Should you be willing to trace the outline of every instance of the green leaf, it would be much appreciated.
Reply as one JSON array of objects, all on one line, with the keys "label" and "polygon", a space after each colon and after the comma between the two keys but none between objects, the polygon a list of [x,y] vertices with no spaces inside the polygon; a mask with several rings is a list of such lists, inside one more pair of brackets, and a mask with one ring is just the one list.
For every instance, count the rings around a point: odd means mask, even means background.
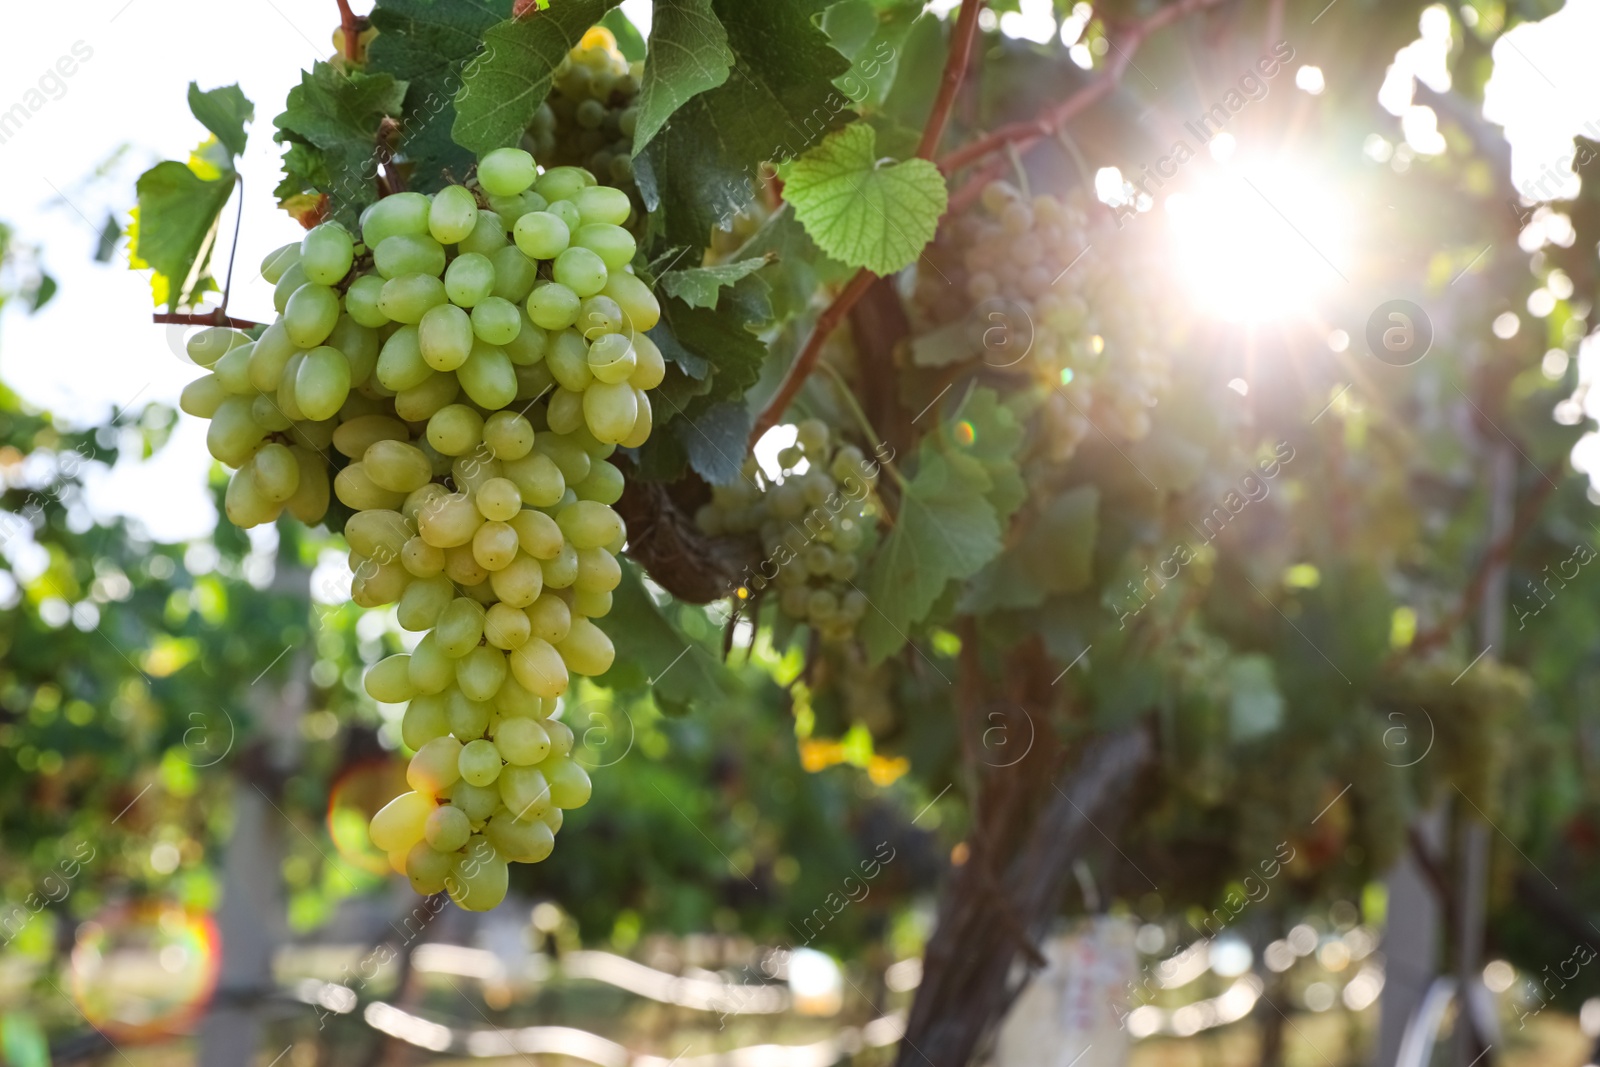
[{"label": "green leaf", "polygon": [[644,586],[639,569],[632,562],[622,561],[622,580],[614,592],[612,617],[627,623],[606,628],[614,644],[616,655],[611,669],[593,680],[599,685],[614,690],[640,690],[648,688],[665,714],[683,715],[699,701],[713,700],[726,696],[726,670],[714,653],[703,644],[690,638],[666,616]]},{"label": "green leaf", "polygon": [[639,111],[633,149],[635,154],[643,150],[672,114],[693,96],[726,83],[734,61],[723,26],[713,11],[711,0],[656,0],[649,43],[650,61],[645,67],[638,105]]},{"label": "green leaf", "polygon": [[1075,593],[1087,588],[1093,576],[1093,557],[1097,541],[1100,497],[1098,488],[1090,483],[1047,498],[1038,512],[1027,519],[1015,544],[974,579],[960,606],[963,612],[984,613],[996,610],[1041,606],[1048,596]]},{"label": "green leaf", "polygon": [[716,266],[670,271],[659,276],[657,285],[670,296],[680,299],[691,308],[716,308],[722,288],[734,285],[764,267],[770,260],[764,256]]},{"label": "green leaf", "polygon": [[47,273],[41,273],[38,284],[33,289],[29,295],[29,312],[37,312],[49,302],[58,290],[58,284],[54,277]]},{"label": "green leaf", "polygon": [[744,404],[732,402],[721,402],[712,405],[695,418],[681,418],[673,421],[672,429],[686,450],[688,465],[709,484],[731,484],[739,479],[743,462],[748,453],[748,440],[753,420]]},{"label": "green leaf", "polygon": [[[851,61],[851,70],[835,79],[834,84],[859,107],[871,107],[882,104],[895,82],[904,41],[926,6],[921,0],[843,0],[827,8],[821,23],[835,47]],[[935,78],[941,72],[935,67]]]},{"label": "green leaf", "polygon": [[880,165],[875,154],[876,132],[866,123],[856,123],[826,137],[821,144],[783,169],[785,196],[808,233],[823,251],[847,264],[867,268],[880,275],[889,275],[913,263],[932,238],[947,207],[948,193],[944,179],[934,164],[921,158]]},{"label": "green leaf", "polygon": [[[281,199],[293,180],[329,197],[329,214],[353,229],[362,208],[376,199],[375,187],[377,134],[382,118],[401,115],[407,84],[386,73],[346,75],[326,62],[316,62],[311,72],[302,72],[301,83],[289,91],[285,111],[276,118],[278,142],[291,145],[284,161],[290,177],[277,189]],[[293,151],[296,145],[316,151]]]},{"label": "green leaf", "polygon": [[485,33],[483,51],[469,64],[455,98],[456,116],[452,132],[455,142],[481,156],[494,149],[517,144],[535,113],[550,91],[554,71],[586,31],[621,0],[563,0],[546,11],[499,23]]},{"label": "green leaf", "polygon": [[192,113],[234,157],[244,153],[247,137],[244,126],[254,120],[253,104],[244,95],[237,84],[202,92],[196,82],[191,82],[188,91],[188,102]]},{"label": "green leaf", "polygon": [[778,322],[785,322],[806,311],[818,286],[829,282],[842,282],[852,273],[849,268],[824,255],[799,224],[788,204],[784,204],[768,218],[735,254],[735,259],[741,261],[762,256],[771,260],[759,276],[771,286],[774,317]]},{"label": "green leaf", "polygon": [[602,17],[598,24],[612,32],[619,50],[630,63],[644,60],[647,55],[647,47],[645,39],[632,21],[621,8],[615,8]]},{"label": "green leaf", "polygon": [[929,440],[921,448],[916,476],[905,486],[895,524],[870,564],[862,587],[870,606],[858,630],[872,662],[880,661],[903,646],[911,630],[928,615],[950,581],[972,577],[1000,552],[1002,545],[1000,524],[983,494],[988,489],[984,479],[973,480],[974,464],[952,464]]},{"label": "green leaf", "polygon": [[166,280],[166,302],[169,310],[177,310],[197,291],[216,237],[220,214],[227,203],[237,179],[231,172],[215,180],[202,179],[183,163],[165,160],[141,175],[136,184],[138,207],[137,233],[130,254],[135,262],[149,267]]},{"label": "green leaf", "polygon": [[371,15],[372,25],[379,31],[368,52],[368,70],[387,73],[409,83],[400,117],[403,129],[397,149],[412,166],[411,188],[430,193],[445,185],[445,171],[458,180],[464,179],[475,162],[474,155],[451,140],[451,128],[456,116],[454,98],[468,64],[477,53],[487,29],[511,16],[512,0],[380,0]]},{"label": "green leaf", "polygon": [[808,7],[797,0],[711,0],[734,56],[734,71],[722,85],[692,97],[677,110],[641,156],[665,211],[666,237],[675,244],[705,247],[712,227],[724,224],[753,201],[753,185],[764,162],[795,158],[829,130],[851,120],[850,101],[831,82],[850,67],[811,19]]},{"label": "green leaf", "polygon": [[975,464],[989,484],[984,494],[1004,524],[1026,497],[1026,486],[1016,461],[1024,435],[1023,423],[1010,408],[1002,404],[996,391],[986,387],[976,389],[957,411],[954,420],[941,424],[940,433],[945,453],[953,462]]}]

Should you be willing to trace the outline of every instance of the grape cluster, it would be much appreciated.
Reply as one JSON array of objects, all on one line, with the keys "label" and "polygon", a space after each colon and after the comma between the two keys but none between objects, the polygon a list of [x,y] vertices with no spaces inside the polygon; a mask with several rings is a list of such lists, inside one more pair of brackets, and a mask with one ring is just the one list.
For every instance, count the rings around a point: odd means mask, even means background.
[{"label": "grape cluster", "polygon": [[505,896],[508,862],[537,862],[549,855],[564,810],[586,803],[591,783],[572,755],[573,733],[552,715],[573,674],[604,674],[615,656],[611,641],[592,621],[609,613],[626,532],[614,509],[624,477],[607,459],[619,445],[639,446],[652,429],[648,390],[663,380],[664,359],[645,334],[660,318],[656,297],[628,269],[634,254],[628,195],[576,167],[538,168],[522,149],[500,149],[480,160],[475,191],[452,185],[431,197],[403,192],[378,201],[361,218],[360,241],[331,221],[269,256],[262,273],[276,284],[280,317],[255,340],[220,328],[197,334],[190,353],[213,372],[184,391],[184,410],[212,420],[209,442],[216,458],[237,469],[227,492],[228,517],[241,526],[273,521],[283,509],[312,523],[328,508],[328,446],[349,460],[332,480],[332,491],[354,513],[344,525],[358,605],[396,604],[401,627],[425,634],[412,652],[383,659],[366,676],[367,693],[382,702],[405,703],[402,738],[415,753],[406,776],[411,788],[372,818],[370,837],[422,894],[446,890],[465,909],[490,909]]},{"label": "grape cluster", "polygon": [[698,510],[695,520],[707,535],[757,536],[765,553],[760,581],[772,580],[779,592],[779,610],[792,619],[810,624],[825,641],[836,642],[850,638],[869,603],[854,583],[868,536],[877,523],[871,495],[878,471],[854,444],[835,444],[826,423],[810,418],[796,427],[796,442],[777,455],[783,478],[768,482],[753,460],[747,461],[743,480],[712,488],[712,501]]},{"label": "grape cluster", "polygon": [[555,69],[551,94],[536,112],[524,141],[535,155],[559,165],[581,165],[634,196],[632,146],[637,118],[636,98],[640,89],[643,63],[629,63],[618,49],[614,36],[607,28],[597,26],[590,29]]},{"label": "grape cluster", "polygon": [[1139,440],[1150,431],[1150,410],[1166,383],[1166,366],[1161,352],[1159,302],[1148,281],[1159,274],[1143,262],[1148,250],[1124,234],[1113,242],[1108,221],[1080,189],[1063,199],[1043,194],[1028,198],[1008,183],[995,181],[984,188],[978,210],[957,217],[942,232],[931,256],[940,269],[919,274],[916,302],[925,320],[925,338],[917,342],[925,362],[944,363],[951,350],[996,372],[1030,376],[1046,390],[1040,428],[1045,451],[1054,461],[1066,461],[1094,424],[1125,440]]}]

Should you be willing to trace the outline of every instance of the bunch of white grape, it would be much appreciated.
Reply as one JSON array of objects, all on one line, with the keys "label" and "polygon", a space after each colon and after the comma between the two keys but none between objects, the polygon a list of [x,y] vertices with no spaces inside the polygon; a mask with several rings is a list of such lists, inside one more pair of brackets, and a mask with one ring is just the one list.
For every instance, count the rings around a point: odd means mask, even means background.
[{"label": "bunch of white grape", "polygon": [[753,460],[747,461],[741,481],[712,487],[712,501],[697,511],[697,522],[708,535],[756,535],[764,552],[759,581],[771,580],[778,590],[780,610],[794,620],[809,623],[825,641],[843,641],[852,636],[869,603],[855,582],[868,534],[877,524],[873,493],[879,469],[856,446],[846,443],[835,445],[826,423],[812,418],[797,425],[795,444],[782,450],[777,457],[784,476],[769,482]]},{"label": "bunch of white grape", "polygon": [[[916,343],[927,362],[946,362],[953,352],[993,370],[1030,376],[1045,388],[1040,442],[1052,460],[1066,461],[1095,424],[1116,436],[1135,441],[1150,431],[1149,411],[1167,380],[1159,342],[1159,301],[1145,281],[1160,274],[1142,262],[1143,247],[1125,237],[1109,241],[1110,220],[1078,190],[1064,198],[1047,195],[1028,197],[1007,182],[995,181],[984,188],[978,208],[952,220],[941,233],[932,255],[940,269],[919,275],[916,301],[929,327]],[[1097,249],[1115,246],[1115,257]]]},{"label": "bunch of white grape", "polygon": [[[281,316],[254,341],[232,330],[198,334],[190,352],[214,372],[185,390],[185,411],[212,418],[212,454],[238,469],[228,490],[227,513],[239,526],[271,521],[284,509],[311,523],[327,508],[329,469],[341,461],[332,490],[354,513],[346,523],[355,602],[366,607],[395,603],[402,628],[425,634],[413,650],[374,665],[364,683],[374,700],[405,704],[402,739],[415,753],[406,775],[411,788],[372,818],[370,837],[422,894],[446,889],[463,908],[490,909],[505,896],[508,862],[537,862],[549,855],[565,809],[586,803],[591,783],[572,755],[573,733],[552,715],[573,674],[599,675],[612,665],[613,644],[592,621],[609,613],[626,532],[615,510],[624,477],[607,459],[619,445],[639,446],[651,432],[650,390],[663,380],[664,359],[645,333],[660,320],[656,297],[629,269],[635,250],[627,194],[569,166],[542,172],[522,149],[500,149],[479,161],[476,192],[454,185],[432,196],[403,192],[378,201],[362,215],[360,240],[330,221],[269,256],[262,273],[276,285]],[[288,462],[302,480],[280,474]]]},{"label": "bunch of white grape", "polygon": [[600,26],[590,28],[554,71],[552,92],[533,117],[524,142],[534,154],[553,163],[581,165],[634,195],[632,145],[637,117],[636,99],[640,88],[643,63],[629,63],[618,49],[613,33]]}]

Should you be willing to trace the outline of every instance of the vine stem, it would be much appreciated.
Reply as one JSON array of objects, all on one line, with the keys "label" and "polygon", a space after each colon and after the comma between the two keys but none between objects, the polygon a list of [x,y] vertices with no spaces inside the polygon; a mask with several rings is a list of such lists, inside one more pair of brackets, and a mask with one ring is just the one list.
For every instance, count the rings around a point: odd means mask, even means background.
[{"label": "vine stem", "polygon": [[1019,150],[1051,135],[1113,89],[1131,62],[1133,54],[1151,34],[1197,11],[1215,6],[1223,0],[1179,0],[1128,26],[1112,44],[1115,54],[1101,75],[1059,104],[1045,109],[1033,119],[1009,123],[949,153],[938,161],[942,171],[950,174],[1005,148],[1009,144],[1016,144]]},{"label": "vine stem", "polygon": [[[872,272],[862,267],[819,315],[810,335],[774,394],[755,421],[748,442],[751,448],[778,421],[816,366],[824,343],[878,277]],[[969,63],[977,27],[977,15],[986,0],[962,0],[938,94],[925,126],[917,153],[918,157],[931,160],[940,140]]]},{"label": "vine stem", "polygon": [[336,0],[340,13],[345,55],[350,61],[355,62],[359,56],[359,34],[357,17],[352,10],[348,0]]},{"label": "vine stem", "polygon": [[170,324],[216,326],[226,326],[238,329],[248,329],[264,325],[254,321],[227,316],[219,310],[208,313],[155,313],[151,320],[156,324]]}]

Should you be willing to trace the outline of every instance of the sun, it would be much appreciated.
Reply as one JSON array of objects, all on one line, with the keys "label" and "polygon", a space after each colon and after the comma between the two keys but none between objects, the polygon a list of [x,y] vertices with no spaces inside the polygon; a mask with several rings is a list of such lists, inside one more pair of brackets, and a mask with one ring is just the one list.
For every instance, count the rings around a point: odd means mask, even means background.
[{"label": "sun", "polygon": [[1164,203],[1176,274],[1200,309],[1230,321],[1257,322],[1307,316],[1349,281],[1352,213],[1334,184],[1324,182],[1307,167],[1243,162],[1213,171],[1188,191],[1173,193]]}]

